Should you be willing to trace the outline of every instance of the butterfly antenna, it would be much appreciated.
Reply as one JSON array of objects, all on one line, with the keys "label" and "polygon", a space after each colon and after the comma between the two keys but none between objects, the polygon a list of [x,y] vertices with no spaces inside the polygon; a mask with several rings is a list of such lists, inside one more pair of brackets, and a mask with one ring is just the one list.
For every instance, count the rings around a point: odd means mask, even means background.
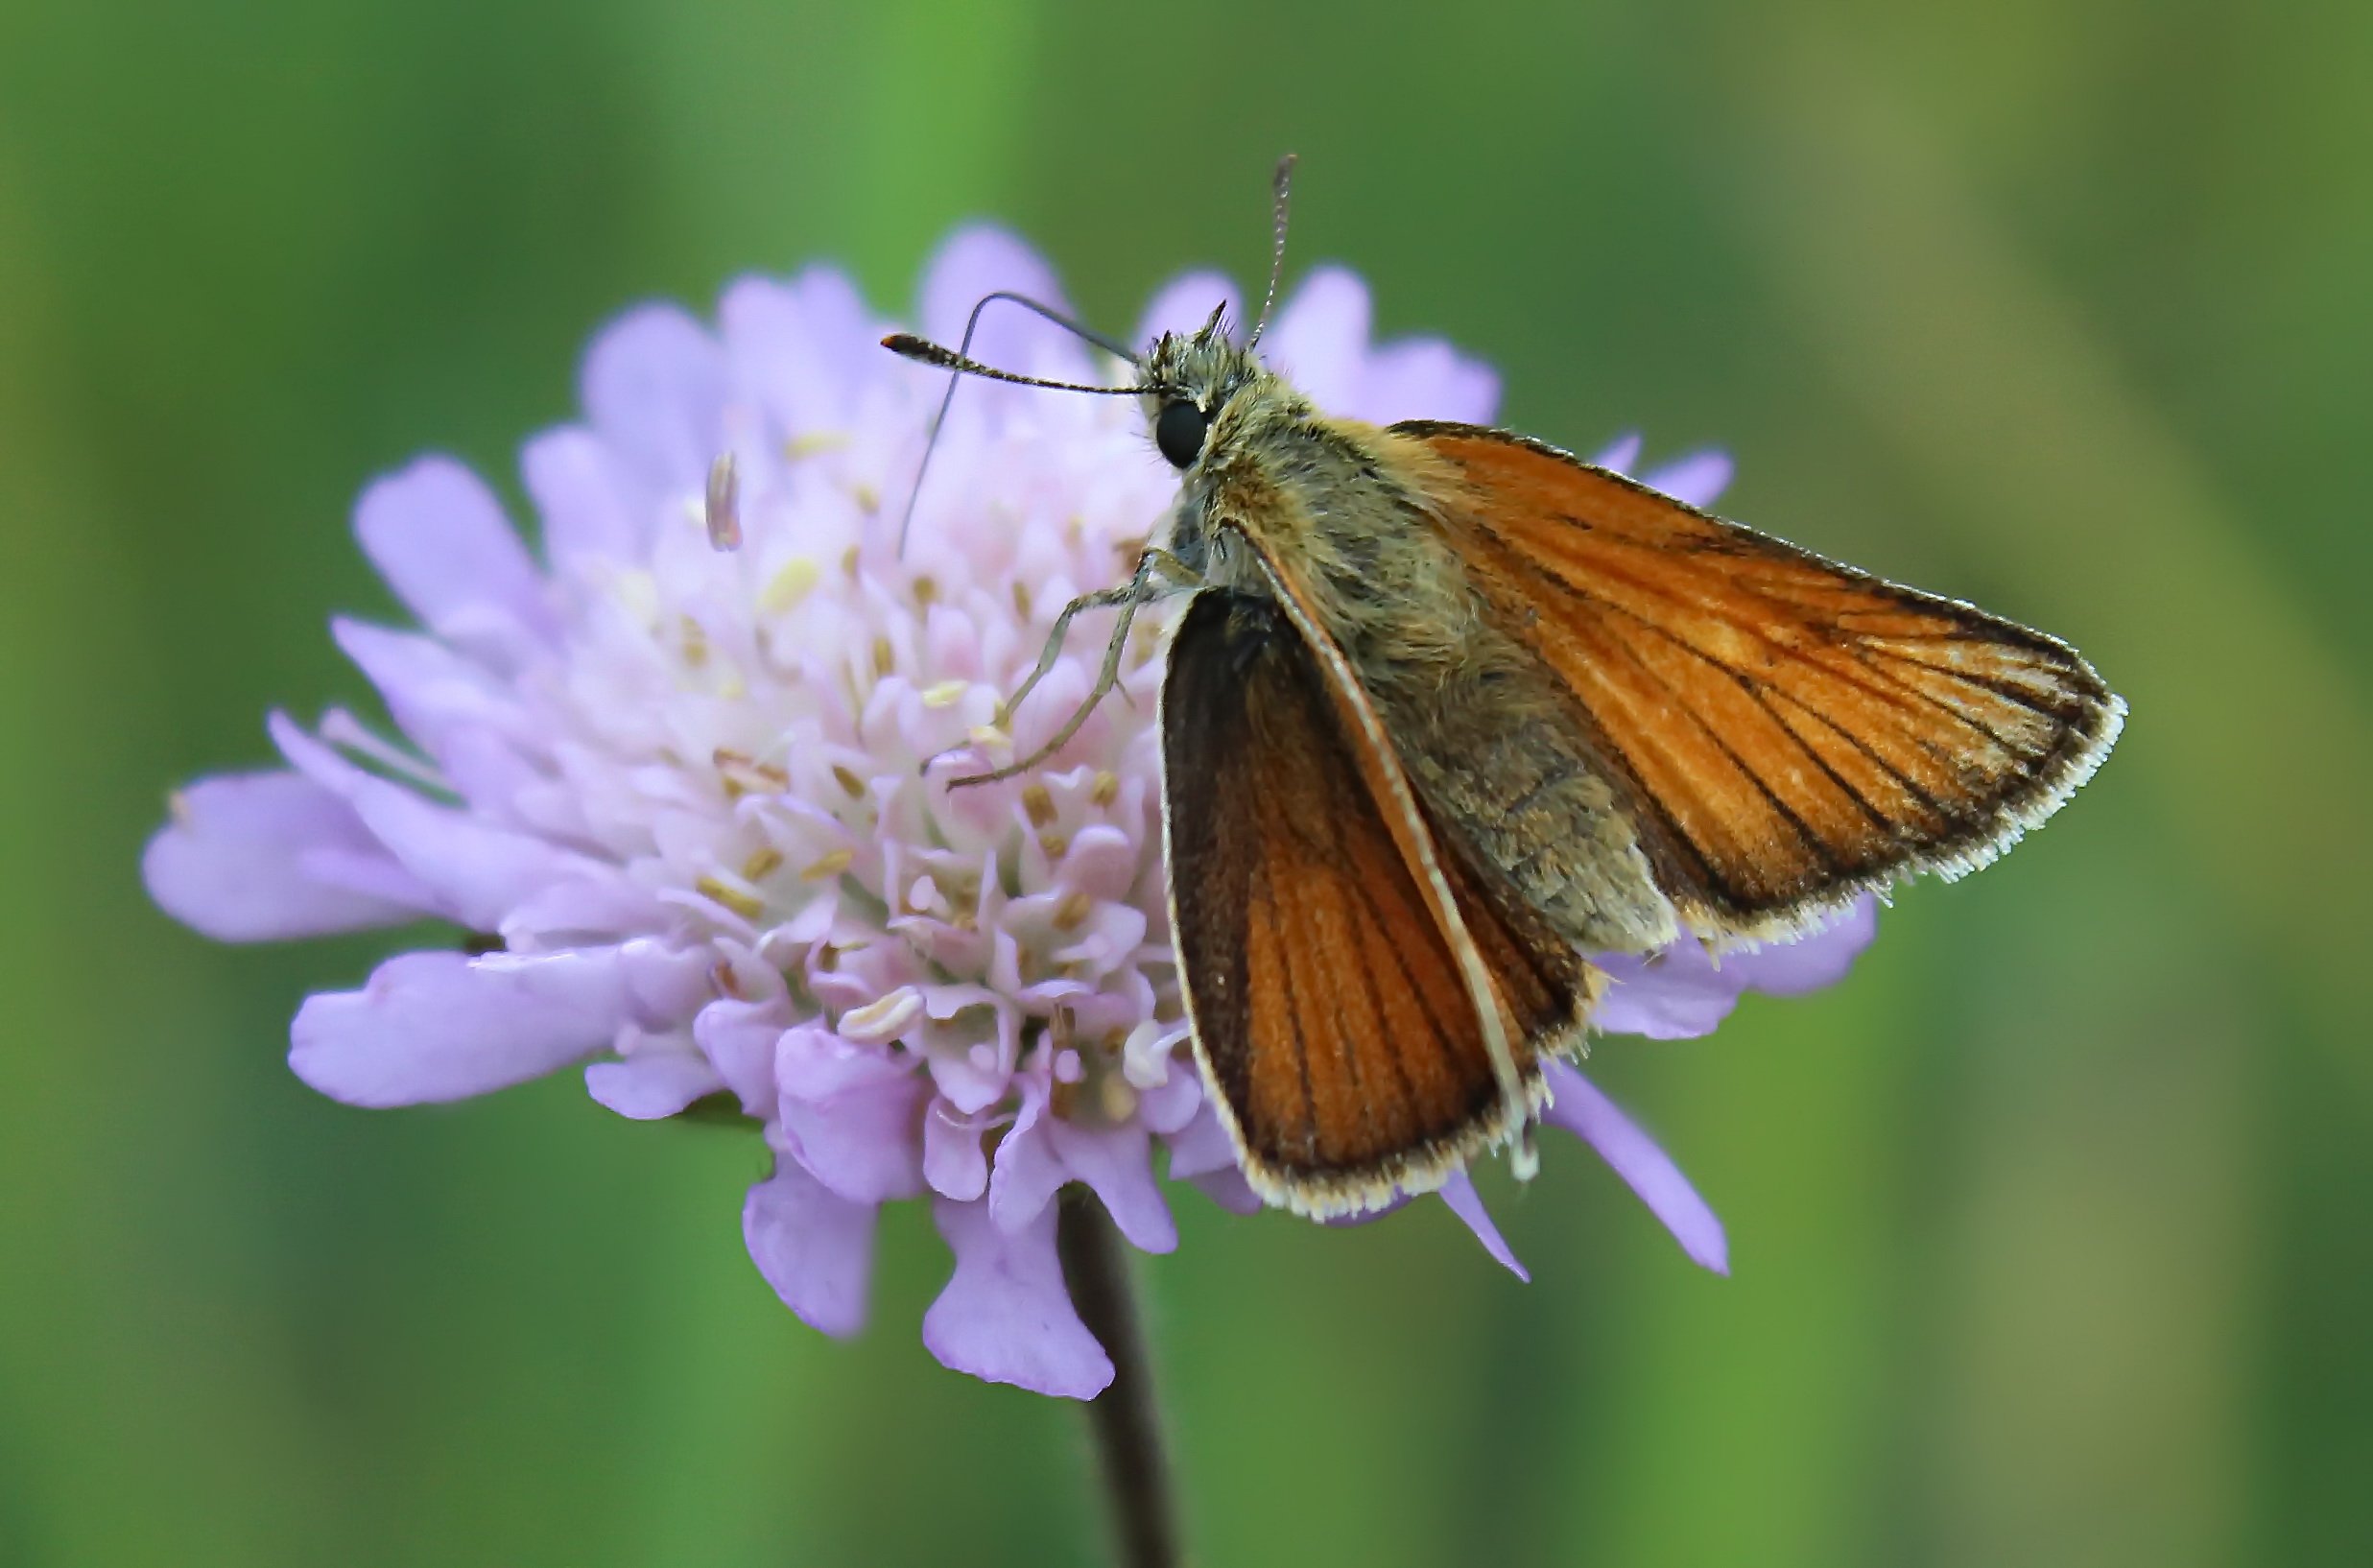
[{"label": "butterfly antenna", "polygon": [[1278,163],[1273,178],[1273,236],[1272,258],[1262,310],[1246,347],[1256,346],[1269,322],[1278,294],[1287,241],[1292,176],[1297,160],[1297,154],[1289,153]]},{"label": "butterfly antenna", "polygon": [[978,300],[970,312],[959,349],[953,352],[910,334],[893,334],[882,340],[883,345],[907,358],[952,371],[928,435],[925,447],[899,523],[898,555],[903,553],[925,475],[960,379],[964,373],[1026,385],[1098,393],[1141,392],[1143,388],[1119,389],[1055,382],[1020,376],[978,364],[967,356],[985,309],[991,303],[1002,301],[1022,306],[1070,333],[1134,365],[1137,356],[1125,344],[1027,296],[998,290]]}]

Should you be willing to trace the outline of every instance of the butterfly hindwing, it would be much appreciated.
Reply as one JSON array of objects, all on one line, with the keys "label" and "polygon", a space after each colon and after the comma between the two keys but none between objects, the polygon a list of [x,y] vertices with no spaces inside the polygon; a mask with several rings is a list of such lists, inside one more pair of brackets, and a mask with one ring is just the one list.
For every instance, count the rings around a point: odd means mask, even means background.
[{"label": "butterfly hindwing", "polygon": [[1405,850],[1408,831],[1432,835],[1422,819],[1394,829],[1374,765],[1304,636],[1276,604],[1252,595],[1206,589],[1191,605],[1174,639],[1162,701],[1168,846],[1175,935],[1198,1051],[1257,1187],[1270,1200],[1321,1214],[1374,1206],[1395,1190],[1421,1190],[1509,1129],[1507,1096],[1455,944],[1466,942],[1488,975],[1523,1086],[1537,1092],[1540,1050],[1568,1044],[1590,985],[1588,969],[1450,853],[1436,856],[1457,912],[1447,933]]}]

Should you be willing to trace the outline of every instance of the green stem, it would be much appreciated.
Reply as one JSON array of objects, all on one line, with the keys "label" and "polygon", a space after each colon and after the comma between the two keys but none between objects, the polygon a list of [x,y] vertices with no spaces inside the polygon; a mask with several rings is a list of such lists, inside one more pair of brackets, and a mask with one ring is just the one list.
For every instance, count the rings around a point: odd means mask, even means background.
[{"label": "green stem", "polygon": [[1066,1281],[1081,1319],[1109,1354],[1116,1372],[1107,1390],[1084,1406],[1097,1452],[1122,1568],[1177,1568],[1182,1558],[1175,1506],[1146,1345],[1131,1287],[1127,1246],[1098,1199],[1075,1186],[1062,1194],[1058,1218],[1058,1249]]}]

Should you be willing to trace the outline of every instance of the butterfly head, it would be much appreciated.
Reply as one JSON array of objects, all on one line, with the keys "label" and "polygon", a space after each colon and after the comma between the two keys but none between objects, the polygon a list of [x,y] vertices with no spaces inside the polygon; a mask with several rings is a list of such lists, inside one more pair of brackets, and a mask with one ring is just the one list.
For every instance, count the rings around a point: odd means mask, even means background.
[{"label": "butterfly head", "polygon": [[1223,306],[1215,309],[1202,327],[1191,333],[1164,333],[1153,342],[1141,362],[1144,405],[1153,441],[1164,458],[1182,472],[1193,470],[1216,443],[1214,440],[1250,401],[1246,395],[1278,385],[1278,378],[1263,365],[1251,344],[1236,343],[1227,333]]}]

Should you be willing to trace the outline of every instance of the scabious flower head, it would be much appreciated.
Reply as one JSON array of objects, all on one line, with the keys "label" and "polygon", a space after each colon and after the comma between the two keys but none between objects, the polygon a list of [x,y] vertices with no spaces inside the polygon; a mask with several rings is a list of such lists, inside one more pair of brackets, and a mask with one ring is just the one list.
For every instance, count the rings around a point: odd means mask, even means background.
[{"label": "scabious flower head", "polygon": [[[313,725],[271,718],[282,769],[202,780],[180,793],[144,865],[156,902],[206,936],[254,941],[441,918],[475,938],[388,959],[359,989],[311,996],[291,1030],[295,1072],[332,1098],[374,1107],[466,1098],[581,1062],[590,1096],[619,1115],[654,1120],[721,1105],[761,1126],[773,1168],[747,1196],[743,1232],[761,1274],[807,1323],[845,1335],[865,1320],[876,1211],[888,1201],[929,1201],[956,1265],[922,1331],[947,1366],[1059,1395],[1093,1396],[1112,1368],[1065,1294],[1054,1238],[1057,1189],[1084,1183],[1137,1247],[1167,1252],[1177,1235],[1154,1162],[1235,1210],[1257,1208],[1191,1062],[1164,910],[1155,700],[1160,630],[1149,619],[1128,650],[1120,689],[1036,775],[957,792],[924,760],[963,746],[1002,762],[1046,739],[1091,689],[1103,637],[1092,620],[1004,729],[999,705],[1035,660],[1062,604],[1124,576],[1175,496],[1132,402],[972,383],[954,402],[902,554],[895,535],[943,379],[880,350],[884,330],[841,273],[734,284],[711,327],[668,305],[632,310],[598,336],[582,367],[582,419],[532,440],[522,459],[542,549],[531,553],[486,484],[451,459],[425,457],[367,489],[354,520],[361,546],[417,622],[415,630],[337,619],[332,634],[379,692],[399,741],[336,709]],[[1320,271],[1289,299],[1268,340],[1270,355],[1325,409],[1368,418],[1487,419],[1498,395],[1492,372],[1432,340],[1370,346],[1365,290],[1347,273]],[[1835,978],[1869,935],[1867,908],[1817,938],[1714,966],[1694,944],[1618,966],[1602,1027],[1666,1037],[1710,1030],[1745,986],[1796,989]],[[1725,1267],[1721,1228],[1668,1159],[1577,1071],[1558,1065],[1549,1120],[1598,1149],[1704,1265]],[[997,289],[1058,297],[1045,266],[1010,237],[976,228],[951,239],[924,279],[919,326],[952,343],[975,300]],[[1019,313],[988,318],[974,348],[993,364],[1066,380],[1103,373],[1075,340]],[[1206,275],[1166,289],[1140,332],[1198,325],[1230,286]],[[1647,476],[1685,499],[1710,501],[1728,464],[1705,454]],[[1442,1194],[1508,1267],[1516,1267],[1463,1175]],[[1628,467],[1636,441],[1602,458]]]}]

